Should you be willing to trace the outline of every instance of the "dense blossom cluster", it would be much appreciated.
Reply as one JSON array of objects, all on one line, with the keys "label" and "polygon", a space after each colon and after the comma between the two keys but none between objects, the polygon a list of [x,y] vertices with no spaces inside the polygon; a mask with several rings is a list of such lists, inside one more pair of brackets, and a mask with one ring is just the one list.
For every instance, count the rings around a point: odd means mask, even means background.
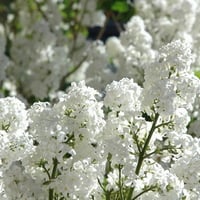
[{"label": "dense blossom cluster", "polygon": [[154,0],[150,1],[146,0],[136,0],[135,2],[139,15],[143,18],[145,26],[152,36],[153,38],[153,48],[158,48],[162,45],[170,42],[177,39],[186,40],[191,44],[196,57],[194,64],[195,67],[199,67],[199,30],[198,26],[199,16],[199,10],[200,2],[198,1],[181,0],[175,1],[168,0],[160,1]]},{"label": "dense blossom cluster", "polygon": [[149,199],[158,200],[199,200],[200,194],[200,81],[196,75],[200,67],[199,40],[199,14],[200,2],[188,0],[171,1],[143,0],[127,1],[127,5],[134,6],[137,10],[137,15],[131,17],[127,22],[119,37],[111,37],[104,43],[98,40],[93,42],[88,40],[84,37],[85,26],[95,25],[102,26],[102,31],[108,18],[102,10],[98,10],[98,1],[80,0],[71,3],[72,21],[68,21],[63,12],[69,5],[63,0],[40,0],[28,1],[16,0],[11,6],[17,13],[17,26],[13,29],[13,16],[9,15],[6,22],[0,26],[0,82],[1,86],[0,111],[0,199],[5,200],[118,200],[145,200]]}]

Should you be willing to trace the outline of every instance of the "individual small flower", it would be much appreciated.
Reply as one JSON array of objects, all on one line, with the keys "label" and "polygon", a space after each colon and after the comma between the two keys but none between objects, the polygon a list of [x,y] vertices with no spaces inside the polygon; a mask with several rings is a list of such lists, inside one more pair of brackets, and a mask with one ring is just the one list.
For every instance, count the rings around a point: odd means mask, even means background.
[{"label": "individual small flower", "polygon": [[[107,176],[108,176],[106,180],[107,180],[108,184],[107,182],[106,189],[108,191],[113,190],[115,191],[119,189],[117,185],[117,184],[119,181],[119,173],[118,169],[114,169],[111,173],[110,171]],[[122,176],[121,178],[123,178]]]}]

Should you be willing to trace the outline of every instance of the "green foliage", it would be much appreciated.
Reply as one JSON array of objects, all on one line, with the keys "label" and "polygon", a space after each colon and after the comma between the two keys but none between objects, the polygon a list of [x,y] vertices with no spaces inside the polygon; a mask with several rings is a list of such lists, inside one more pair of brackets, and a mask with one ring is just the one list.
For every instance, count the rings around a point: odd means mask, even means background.
[{"label": "green foliage", "polygon": [[112,4],[114,5],[111,5],[111,9],[114,11],[118,12],[119,13],[125,13],[129,11],[129,8],[127,3],[123,1],[117,1]]},{"label": "green foliage", "polygon": [[126,23],[134,14],[135,16],[135,8],[127,4],[128,3],[124,0],[99,0],[98,3],[98,9],[100,9],[104,11],[105,13],[109,15],[111,13],[115,15],[115,16],[119,23],[120,22]]},{"label": "green foliage", "polygon": [[194,72],[195,76],[199,78],[200,80],[200,71],[199,70]]}]

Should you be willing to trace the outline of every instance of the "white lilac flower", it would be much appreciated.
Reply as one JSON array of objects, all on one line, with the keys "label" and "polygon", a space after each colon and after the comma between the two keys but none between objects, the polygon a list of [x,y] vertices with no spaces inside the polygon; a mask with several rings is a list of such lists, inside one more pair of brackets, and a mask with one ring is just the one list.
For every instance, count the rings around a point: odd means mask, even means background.
[{"label": "white lilac flower", "polygon": [[155,106],[156,111],[165,116],[172,115],[178,107],[184,107],[188,109],[191,109],[197,92],[199,87],[199,81],[190,71],[190,66],[193,60],[191,52],[188,46],[184,43],[178,40],[167,45],[161,48],[159,57],[157,62],[154,63],[145,70],[145,80],[143,93],[144,97],[143,103],[144,107],[149,106]]},{"label": "white lilac flower", "polygon": [[149,64],[150,63],[154,61],[156,53],[152,48],[152,43],[153,41],[151,35],[146,31],[143,19],[141,17],[137,16],[133,16],[127,23],[125,26],[125,31],[121,32],[119,39],[119,42],[121,46],[120,51],[121,51],[117,56],[113,57],[113,62],[116,66],[118,70],[117,71],[117,80],[119,80],[123,78],[124,77],[132,78],[138,83],[142,85],[142,84],[144,80],[144,68],[148,66]]},{"label": "white lilac flower", "polygon": [[106,95],[104,99],[104,105],[112,110],[110,111],[112,112],[120,112],[120,111],[128,114],[130,112],[132,116],[135,112],[136,113],[141,110],[141,98],[142,88],[136,83],[134,83],[133,79],[132,79],[125,78],[121,80],[117,82],[118,81],[114,81],[106,87],[105,92],[106,90]]},{"label": "white lilac flower", "polygon": [[27,112],[25,109],[25,105],[21,101],[14,97],[8,97],[6,98],[1,98],[0,101],[0,114],[1,112],[0,119],[0,129],[12,133],[18,132],[19,131],[24,132],[27,128],[28,124],[27,117]]},{"label": "white lilac flower", "polygon": [[35,142],[36,147],[35,156],[31,158],[33,159],[31,160],[38,159],[43,159],[49,162],[50,163],[52,162],[52,158],[57,157],[62,157],[66,152],[66,150],[62,144],[64,140],[64,139],[60,141],[59,138],[59,134],[63,134],[62,133],[57,125],[58,120],[56,115],[53,112],[50,104],[46,103],[34,103],[28,111],[29,121],[29,133],[32,135]]},{"label": "white lilac flower", "polygon": [[88,53],[88,58],[89,66],[86,71],[86,81],[88,85],[96,89],[100,90],[105,89],[105,86],[115,79],[116,75],[116,72],[117,68],[112,64],[110,64],[109,57],[107,53],[106,46],[101,41],[97,41],[97,42],[92,43],[90,47],[90,51]]},{"label": "white lilac flower", "polygon": [[84,82],[85,81],[81,81],[79,84],[73,83],[68,92],[67,95],[63,96],[57,104],[53,108],[57,114],[60,120],[59,125],[61,125],[61,127],[67,127],[67,131],[70,133],[74,132],[76,138],[80,137],[81,135],[91,140],[92,141],[95,136],[96,135],[101,131],[104,125],[104,121],[103,118],[104,116],[102,108],[102,102],[97,101],[97,98],[99,94],[97,91],[92,88],[86,86]]},{"label": "white lilac flower", "polygon": [[64,197],[69,196],[71,200],[72,199],[89,199],[93,196],[100,200],[101,198],[101,189],[99,184],[97,178],[101,176],[102,179],[102,177],[100,174],[102,170],[97,166],[99,165],[92,164],[85,159],[80,161],[80,160],[74,163],[70,170],[64,171],[62,173],[57,179],[56,181],[51,183],[51,186],[56,189],[55,190],[58,194],[62,193]]},{"label": "white lilac flower", "polygon": [[26,97],[34,96],[41,99],[48,97],[49,93],[57,90],[60,86],[60,82],[62,78],[66,75],[67,71],[67,67],[69,63],[69,60],[67,56],[68,52],[68,48],[64,45],[58,45],[58,40],[55,35],[51,32],[50,28],[47,22],[41,21],[31,27],[30,33],[33,37],[31,39],[22,35],[18,35],[13,42],[11,50],[11,53],[13,61],[10,73],[15,77],[19,77],[17,80],[22,87],[21,89]]},{"label": "white lilac flower", "polygon": [[3,167],[7,168],[12,162],[13,161],[25,158],[28,155],[34,150],[31,137],[26,131],[27,131],[28,123],[27,116],[27,112],[25,109],[25,105],[15,97],[6,97],[8,98],[4,98],[0,99],[0,113],[1,111],[0,120],[0,143],[1,149],[0,153],[1,157],[1,161],[3,165]]},{"label": "white lilac flower", "polygon": [[200,190],[199,180],[200,176],[199,166],[200,158],[199,160],[200,154],[200,142],[199,138],[192,138],[190,135],[184,134],[178,141],[176,137],[176,143],[180,146],[181,144],[182,150],[181,156],[177,157],[175,158],[171,168],[171,172],[177,175],[180,179],[184,181],[185,187],[186,189],[192,193],[196,194],[198,193],[196,192]]},{"label": "white lilac flower", "polygon": [[106,47],[107,53],[110,58],[114,58],[117,57],[125,51],[125,50],[120,41],[117,37],[110,37],[106,42]]},{"label": "white lilac flower", "polygon": [[76,4],[80,12],[77,17],[81,22],[83,25],[88,26],[103,26],[106,19],[106,17],[102,10],[97,10],[97,0],[89,1],[85,0],[81,0],[78,4]]},{"label": "white lilac flower", "polygon": [[13,162],[11,166],[3,173],[3,182],[5,190],[6,196],[7,194],[8,199],[17,199],[28,200],[26,199],[33,200],[40,200],[45,199],[46,193],[43,189],[42,191],[41,182],[40,185],[37,181],[39,180],[34,180],[30,175],[25,172],[25,168],[22,165],[20,161],[15,161],[17,162]]},{"label": "white lilac flower", "polygon": [[[159,196],[160,199],[174,199],[172,200],[181,199],[182,196],[183,198],[184,189],[184,185],[183,181],[176,176],[176,174],[174,174],[167,170],[164,170],[163,167],[154,161],[150,159],[146,159],[143,165],[140,175],[134,181],[135,188],[134,193],[135,191],[135,196],[141,192],[148,188],[153,188],[149,190],[154,192],[153,193],[149,192],[156,200]],[[147,191],[146,194],[144,192],[144,199],[146,199],[146,195],[148,195]],[[143,199],[143,195],[141,198]]]},{"label": "white lilac flower", "polygon": [[183,32],[190,33],[193,25],[196,19],[196,14],[198,6],[198,2],[193,0],[194,1],[184,0],[177,1],[165,0],[161,1],[155,0],[150,1],[142,0],[136,0],[135,5],[138,12],[138,15],[142,17],[148,30],[151,34],[153,38],[154,47],[158,48],[164,44],[166,44],[174,40],[174,39],[178,34]]},{"label": "white lilac flower", "polygon": [[[119,173],[118,169],[114,169],[111,173],[110,171],[107,176],[108,176],[107,178],[108,184],[107,182],[106,188],[108,191],[113,190],[115,191],[119,189],[117,185],[117,184],[119,181]],[[120,177],[123,178],[125,177]]]},{"label": "white lilac flower", "polygon": [[[47,103],[36,103],[28,110],[30,124],[29,127],[29,131],[32,135],[35,141],[35,153],[25,162],[29,163],[27,169],[33,177],[37,177],[45,182],[48,178],[47,174],[43,173],[43,175],[37,170],[34,171],[35,166],[42,168],[52,169],[55,165],[55,159],[58,164],[56,169],[59,169],[59,176],[46,187],[48,188],[55,187],[55,191],[66,196],[69,194],[72,199],[75,198],[87,199],[99,186],[97,180],[98,173],[96,173],[96,170],[101,168],[101,155],[98,143],[100,143],[99,136],[104,126],[104,114],[102,108],[102,103],[97,100],[99,93],[95,90],[86,86],[84,82],[81,82],[77,84],[75,83],[69,88],[68,93],[60,97],[59,101],[52,106]],[[99,170],[100,173],[103,170]],[[62,188],[60,185],[62,182]]]},{"label": "white lilac flower", "polygon": [[125,31],[122,31],[119,38],[115,37],[111,37],[107,40],[105,45],[99,42],[92,44],[92,48],[88,51],[90,64],[86,72],[87,82],[88,80],[89,84],[96,88],[100,89],[104,89],[106,85],[110,83],[114,80],[119,80],[125,77],[132,78],[138,83],[142,85],[144,76],[144,68],[155,59],[156,52],[152,48],[152,38],[150,34],[145,30],[145,26],[143,20],[138,16],[133,16],[127,23],[125,26]]}]

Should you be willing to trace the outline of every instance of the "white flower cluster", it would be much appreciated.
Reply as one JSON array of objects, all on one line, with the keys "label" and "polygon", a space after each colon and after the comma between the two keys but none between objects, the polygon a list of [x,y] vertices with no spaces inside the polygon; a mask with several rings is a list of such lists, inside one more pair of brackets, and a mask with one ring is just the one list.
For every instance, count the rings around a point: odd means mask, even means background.
[{"label": "white flower cluster", "polygon": [[[152,49],[152,37],[145,29],[144,23],[142,19],[138,16],[133,16],[126,25],[126,31],[122,32],[119,38],[115,37],[110,37],[106,42],[105,46],[101,43],[95,44],[95,49],[90,53],[92,54],[90,64],[88,68],[86,73],[86,77],[89,81],[90,85],[98,89],[102,89],[109,83],[113,80],[119,80],[125,77],[133,78],[137,83],[142,84],[144,80],[144,68],[150,63],[154,61],[156,55],[156,51]],[[100,83],[97,85],[98,81]]]},{"label": "white flower cluster", "polygon": [[104,22],[106,18],[103,12],[102,11],[98,11],[96,10],[97,4],[97,0],[90,1],[88,0],[81,0],[79,3],[75,4],[74,5],[74,9],[76,9],[80,10],[80,12],[78,16],[79,20],[83,22],[81,23],[87,26],[94,26],[96,25],[103,26]]},{"label": "white flower cluster", "polygon": [[34,103],[30,108],[26,109],[23,103],[13,97],[4,98],[0,99],[1,147],[1,199],[35,199],[39,200],[46,199],[91,199],[100,200],[105,198],[116,199],[119,194],[121,199],[170,199],[175,200],[180,199],[197,200],[200,194],[199,175],[199,168],[200,142],[199,138],[188,135],[186,127],[189,121],[187,109],[190,109],[195,98],[200,82],[190,71],[192,56],[187,44],[176,41],[161,48],[157,61],[144,69],[145,75],[144,87],[140,86],[131,79],[125,78],[107,85],[104,97],[94,89],[85,85],[84,81],[72,84],[67,93],[59,97],[58,101],[53,104],[41,102]]},{"label": "white flower cluster", "polygon": [[[137,11],[137,15],[130,17],[119,37],[111,37],[104,43],[100,41],[91,42],[84,39],[85,27],[94,25],[103,26],[99,34],[100,37],[112,13],[97,10],[99,1],[79,0],[74,1],[52,0],[43,0],[27,1],[17,0],[9,6],[16,12],[14,16],[10,15],[4,25],[0,25],[0,94],[7,96],[7,92],[21,97],[27,105],[15,97],[0,98],[0,200],[13,200],[17,199],[28,200],[140,200],[154,199],[191,200],[199,200],[200,194],[200,97],[200,81],[196,76],[200,65],[199,42],[199,28],[200,2],[193,0],[144,0],[126,1],[129,6],[134,5]],[[71,13],[66,13],[65,9],[71,4]],[[66,20],[68,14],[71,21]],[[71,82],[71,86],[65,86]],[[15,19],[17,23],[13,26]],[[47,100],[46,102],[36,100]],[[78,82],[73,81],[84,79]]]},{"label": "white flower cluster", "polygon": [[198,83],[199,80],[191,73],[189,67],[192,62],[192,55],[187,45],[178,40],[178,41],[173,42],[160,49],[160,54],[156,63],[152,63],[152,66],[148,67],[145,72],[144,93],[144,106],[148,106],[150,102],[154,108],[159,110],[159,113],[162,113],[163,117],[166,113],[166,116],[171,115],[180,107],[191,108],[195,98],[192,94],[196,94],[199,88]]},{"label": "white flower cluster", "polygon": [[[150,1],[142,0],[136,0],[134,4],[137,11],[137,16],[133,16],[127,23],[125,26],[125,31],[122,31],[119,38],[113,37],[109,38],[106,43],[106,48],[103,53],[107,56],[102,57],[103,64],[99,65],[98,59],[96,60],[99,56],[93,57],[92,62],[89,66],[88,71],[87,78],[96,80],[91,83],[92,87],[98,80],[100,85],[95,88],[101,89],[105,87],[109,80],[119,80],[124,77],[134,78],[134,80],[142,86],[144,79],[144,75],[143,70],[145,66],[154,61],[161,46],[176,40],[186,41],[191,46],[194,57],[192,68],[199,70],[199,27],[198,23],[199,15],[198,9],[200,5],[198,1],[190,1],[186,0],[176,1],[160,1],[154,0]],[[94,69],[99,68],[98,73]],[[110,65],[110,59],[112,60]],[[104,48],[101,44],[102,49]]]},{"label": "white flower cluster", "polygon": [[[106,21],[105,16],[102,11],[97,10],[98,1],[80,0],[75,2],[71,2],[72,13],[77,15],[72,22],[65,22],[62,11],[66,8],[64,1],[55,1],[39,0],[30,5],[27,1],[18,0],[11,5],[18,13],[20,31],[14,32],[9,27],[5,27],[6,36],[11,49],[10,56],[12,63],[5,75],[5,68],[7,65],[7,59],[5,56],[5,38],[2,47],[1,56],[3,60],[1,70],[2,70],[0,80],[5,80],[7,75],[11,82],[15,82],[17,90],[26,99],[34,98],[42,100],[54,96],[57,91],[66,87],[64,82],[70,82],[85,79],[88,84],[94,88],[103,90],[112,80],[119,80],[125,77],[132,78],[141,85],[143,85],[144,79],[144,68],[154,61],[161,46],[175,40],[187,41],[191,46],[194,57],[194,63],[191,65],[197,70],[199,65],[199,30],[198,25],[199,13],[198,9],[200,5],[198,1],[180,0],[182,1],[156,1],[136,0],[134,4],[129,1],[127,3],[135,6],[137,12],[137,16],[133,16],[125,25],[125,31],[122,31],[119,38],[113,37],[108,39],[105,45],[98,42],[92,43],[86,41],[84,36],[80,33],[83,27],[96,25],[101,26],[105,26]],[[71,26],[74,30],[69,35],[68,39],[65,38]],[[13,21],[15,16],[10,15],[8,20],[8,24]]]},{"label": "white flower cluster", "polygon": [[25,110],[25,106],[22,102],[15,98],[8,97],[6,98],[1,98],[0,101],[0,129],[1,135],[0,133],[1,147],[1,161],[3,165],[9,166],[12,162],[13,160],[18,159],[16,160],[23,158],[27,153],[32,151],[33,146],[30,144],[32,143],[31,138],[28,134],[27,132],[28,122],[27,115],[27,111]]},{"label": "white flower cluster", "polygon": [[[13,45],[11,51],[13,63],[12,67],[10,68],[11,72],[10,73],[15,77],[19,77],[18,81],[22,91],[27,95],[37,97],[42,99],[48,96],[49,93],[58,89],[59,88],[60,80],[64,77],[67,72],[67,67],[69,63],[67,56],[68,52],[68,48],[65,46],[58,46],[56,37],[51,31],[49,26],[47,22],[43,21],[44,22],[39,22],[32,27],[33,28],[26,37],[18,35],[13,42]],[[24,87],[22,86],[27,85]]]},{"label": "white flower cluster", "polygon": [[[64,33],[69,29],[68,24],[63,21],[58,5],[62,8],[61,2],[53,1],[47,1],[43,0],[39,1],[35,1],[33,7],[35,6],[39,9],[35,12],[30,12],[30,9],[33,9],[29,3],[21,0],[17,0],[12,6],[17,10],[19,10],[18,16],[20,25],[23,30],[13,34],[10,29],[11,34],[6,36],[11,40],[12,44],[10,48],[10,56],[12,61],[11,65],[8,69],[9,78],[16,83],[18,91],[24,98],[31,99],[29,98],[44,99],[56,94],[53,94],[62,88],[66,77],[70,79],[70,74],[73,81],[85,78],[83,76],[85,66],[87,66],[87,62],[83,63],[86,55],[87,45],[85,45],[85,39],[78,31],[76,37],[67,39]],[[81,26],[91,25],[90,18],[94,23],[99,16],[101,19],[99,23],[102,25],[105,17],[102,12],[96,13],[96,2],[85,0],[78,3],[73,3],[74,12],[78,12],[79,14],[77,21],[80,21]],[[0,52],[3,61],[1,69],[2,71],[0,80],[5,79],[4,73],[6,65],[6,58],[3,51],[4,51],[5,42],[2,36],[2,51]],[[80,70],[76,74],[70,73],[75,68],[80,68],[84,68]]]},{"label": "white flower cluster", "polygon": [[199,62],[199,20],[199,9],[200,3],[199,1],[181,0],[171,1],[173,0],[165,0],[161,1],[157,0],[153,0],[149,1],[145,0],[135,0],[135,6],[139,16],[141,16],[144,20],[145,25],[147,29],[153,38],[153,48],[157,49],[161,46],[170,42],[177,39],[184,40],[188,41],[191,45],[196,57],[195,60],[194,67],[198,67],[200,63]]}]

